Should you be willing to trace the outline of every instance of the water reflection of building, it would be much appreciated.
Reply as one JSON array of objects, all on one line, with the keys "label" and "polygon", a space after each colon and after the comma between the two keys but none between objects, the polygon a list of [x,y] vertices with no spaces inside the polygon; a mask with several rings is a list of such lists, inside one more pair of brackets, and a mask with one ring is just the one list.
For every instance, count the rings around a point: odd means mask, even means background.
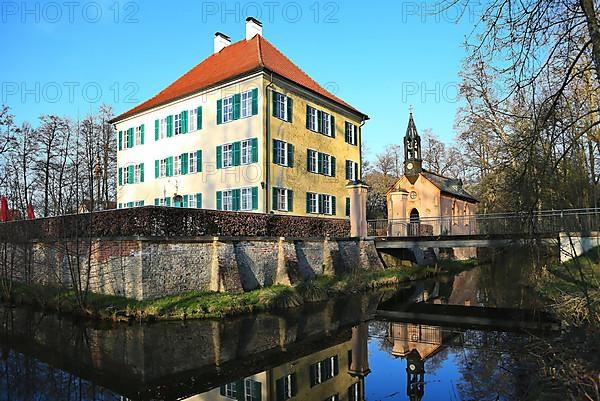
[{"label": "water reflection of building", "polygon": [[368,326],[365,322],[352,328],[352,338],[348,341],[322,350],[264,371],[221,386],[207,392],[188,398],[187,401],[224,401],[228,400],[255,401],[313,400],[324,401],[364,401],[364,377],[370,373],[368,362]]},{"label": "water reflection of building", "polygon": [[407,394],[410,400],[422,400],[425,389],[425,361],[443,348],[443,333],[441,327],[421,324],[405,323],[390,323],[388,330],[387,340],[392,346],[392,355],[406,359],[407,363]]}]

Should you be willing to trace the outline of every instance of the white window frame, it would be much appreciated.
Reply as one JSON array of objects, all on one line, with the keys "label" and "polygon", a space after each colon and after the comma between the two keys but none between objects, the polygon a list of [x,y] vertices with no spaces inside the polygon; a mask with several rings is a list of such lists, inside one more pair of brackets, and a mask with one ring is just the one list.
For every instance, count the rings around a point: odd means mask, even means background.
[{"label": "white window frame", "polygon": [[349,122],[347,122],[348,137],[349,141],[348,143],[352,145],[356,145],[357,144],[356,131],[356,126],[353,124]]},{"label": "white window frame", "polygon": [[288,198],[288,189],[284,188],[277,188],[277,210],[280,211],[289,211]]},{"label": "white window frame", "polygon": [[190,109],[188,112],[188,132],[192,132],[197,130],[197,109]]},{"label": "white window frame", "polygon": [[134,206],[137,207],[142,207],[143,205],[142,206],[143,201],[135,201]]},{"label": "white window frame", "polygon": [[174,135],[180,135],[182,131],[182,122],[181,113],[174,115]]},{"label": "white window frame", "polygon": [[316,173],[318,173],[318,152],[314,150],[310,149],[307,151],[310,152],[310,156],[308,168],[309,172]]},{"label": "white window frame", "polygon": [[323,153],[322,155],[323,163],[323,174],[329,176],[331,176],[332,170],[332,160],[331,155]]},{"label": "white window frame", "polygon": [[284,377],[284,395],[285,399],[288,399],[292,397],[292,390],[291,379],[292,375],[290,374],[289,374]]},{"label": "white window frame", "polygon": [[188,208],[197,208],[196,198],[196,194],[189,194],[188,197]]},{"label": "white window frame", "polygon": [[278,154],[279,163],[277,164],[284,166],[288,166],[288,143],[277,139],[276,143],[277,147],[276,151]]},{"label": "white window frame", "polygon": [[323,200],[323,205],[324,211],[323,209],[322,214],[332,215],[332,196],[330,195],[322,194]]},{"label": "white window frame", "polygon": [[351,173],[349,179],[352,181],[356,181],[357,177],[356,178],[357,168],[358,163],[350,160],[348,162],[350,169]]},{"label": "white window frame", "polygon": [[166,159],[161,159],[159,162],[159,177],[166,177],[166,169],[167,163]]},{"label": "white window frame", "polygon": [[278,103],[279,107],[279,115],[276,115],[276,117],[285,121],[288,121],[287,98],[288,97],[283,94],[279,93],[274,93],[277,97],[276,102]]},{"label": "white window frame", "polygon": [[222,167],[224,168],[233,167],[233,143],[230,143],[222,145]]},{"label": "white window frame", "polygon": [[181,175],[181,168],[182,164],[181,155],[179,155],[174,157],[174,161],[173,176],[176,176]]},{"label": "white window frame", "polygon": [[331,116],[330,114],[325,112],[321,112],[322,122],[323,134],[331,137]]},{"label": "white window frame", "polygon": [[140,166],[139,164],[134,166],[134,183],[136,183],[136,184],[141,182],[141,164]]},{"label": "white window frame", "polygon": [[165,118],[161,118],[159,122],[159,138],[162,139],[166,138],[167,136],[167,119]]},{"label": "white window frame", "polygon": [[226,191],[222,191],[222,210],[227,211],[232,211],[233,209],[233,191],[231,190],[224,190]]},{"label": "white window frame", "polygon": [[190,152],[188,155],[188,173],[191,174],[196,173],[197,164],[196,159],[196,152]]},{"label": "white window frame", "polygon": [[318,132],[318,113],[317,109],[311,106],[308,107],[310,107],[309,118],[309,129],[313,131]]},{"label": "white window frame", "polygon": [[242,140],[240,145],[241,151],[241,163],[242,165],[251,164],[252,162],[252,139]]},{"label": "white window frame", "polygon": [[135,129],[134,145],[137,146],[141,145],[141,126],[136,126]]},{"label": "white window frame", "polygon": [[165,206],[166,204],[166,199],[164,198],[159,198],[159,206]]},{"label": "white window frame", "polygon": [[309,200],[310,208],[309,213],[314,214],[319,214],[319,202],[318,198],[319,198],[317,193],[309,193],[308,196],[309,196]]},{"label": "white window frame", "polygon": [[235,382],[231,383],[229,383],[225,385],[225,397],[232,399],[237,399],[237,393],[238,393],[240,389],[237,389],[237,386]]},{"label": "white window frame", "polygon": [[[125,148],[128,148],[128,144],[130,143],[129,138],[130,134],[131,136],[132,134],[130,129],[126,129],[128,130],[125,130],[126,134]],[[134,147],[135,145],[135,139],[131,141],[133,144]]]},{"label": "white window frame", "polygon": [[234,99],[233,95],[228,97],[222,99],[222,122],[225,123],[229,122],[233,120],[233,109]]},{"label": "white window frame", "polygon": [[250,187],[240,188],[240,210],[243,211],[248,211],[252,210],[252,188]]},{"label": "white window frame", "polygon": [[255,388],[254,384],[257,381],[247,378],[244,381],[245,401],[259,401],[259,394],[255,394]]},{"label": "white window frame", "polygon": [[246,118],[252,116],[252,90],[248,90],[250,91],[242,92],[240,95],[241,102],[240,104],[241,108],[240,113],[240,118]]}]

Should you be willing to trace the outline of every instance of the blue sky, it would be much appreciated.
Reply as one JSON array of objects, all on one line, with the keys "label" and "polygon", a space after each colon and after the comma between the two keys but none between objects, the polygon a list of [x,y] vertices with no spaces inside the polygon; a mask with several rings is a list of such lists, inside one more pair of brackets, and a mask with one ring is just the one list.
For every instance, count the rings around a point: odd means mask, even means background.
[{"label": "blue sky", "polygon": [[400,143],[407,124],[409,106],[413,105],[417,126],[421,132],[428,127],[447,142],[454,137],[453,125],[458,104],[456,96],[459,70],[465,53],[462,44],[474,27],[477,9],[473,6],[458,23],[456,9],[432,15],[436,8],[436,2],[376,1],[367,2],[291,1],[250,1],[232,2],[210,1],[136,2],[99,0],[63,2],[5,1],[1,2],[0,41],[2,48],[0,103],[10,105],[19,122],[36,120],[39,115],[50,113],[75,117],[84,115],[102,103],[110,103],[118,114],[150,97],[212,53],[214,31],[222,31],[237,41],[244,37],[246,15],[258,17],[263,23],[265,37],[321,84],[371,117],[364,130],[364,138],[374,154],[388,143]]}]

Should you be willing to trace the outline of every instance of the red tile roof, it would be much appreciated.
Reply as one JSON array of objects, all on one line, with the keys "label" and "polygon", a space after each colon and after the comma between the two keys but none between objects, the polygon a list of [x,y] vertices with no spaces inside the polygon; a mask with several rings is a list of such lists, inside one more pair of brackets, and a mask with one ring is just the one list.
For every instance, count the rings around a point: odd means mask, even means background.
[{"label": "red tile roof", "polygon": [[114,123],[149,109],[192,94],[199,91],[249,73],[265,70],[274,73],[334,102],[351,111],[367,118],[365,114],[359,111],[326,90],[304,72],[270,43],[259,34],[248,40],[242,40],[226,47],[219,52],[208,57],[152,98],[111,120]]}]

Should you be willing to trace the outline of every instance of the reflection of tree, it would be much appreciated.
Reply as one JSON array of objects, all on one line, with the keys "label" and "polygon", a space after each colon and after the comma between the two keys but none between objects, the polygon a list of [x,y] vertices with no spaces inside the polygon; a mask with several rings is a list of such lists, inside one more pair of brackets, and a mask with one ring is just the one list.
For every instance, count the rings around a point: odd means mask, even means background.
[{"label": "reflection of tree", "polygon": [[450,350],[446,347],[442,347],[439,351],[433,354],[430,358],[426,360],[425,365],[425,369],[426,373],[431,375],[435,375],[438,369],[442,367],[447,361]]},{"label": "reflection of tree", "polygon": [[377,348],[381,351],[387,353],[391,355],[392,351],[392,345],[386,338],[388,334],[389,326],[389,322],[379,321],[373,321],[369,323],[369,336],[373,339],[377,339]]}]

